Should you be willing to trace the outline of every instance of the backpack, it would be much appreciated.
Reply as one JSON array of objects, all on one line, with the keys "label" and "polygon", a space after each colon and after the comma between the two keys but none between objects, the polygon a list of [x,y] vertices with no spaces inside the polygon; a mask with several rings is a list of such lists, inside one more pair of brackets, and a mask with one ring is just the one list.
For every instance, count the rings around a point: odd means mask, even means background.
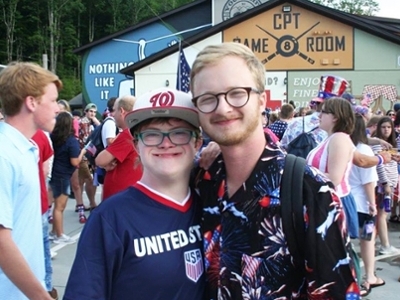
[{"label": "backpack", "polygon": [[[282,225],[284,233],[286,237],[288,248],[295,261],[300,262],[304,261],[305,254],[303,245],[306,237],[303,210],[303,186],[304,170],[306,163],[305,159],[291,154],[286,155],[284,171],[282,175],[280,192]],[[349,247],[350,257],[352,259],[357,278],[359,284],[361,281],[361,269],[359,257],[355,251],[353,245],[350,243]]]},{"label": "backpack", "polygon": [[107,120],[111,120],[115,122],[113,118],[109,117],[105,118],[103,122],[92,131],[87,140],[88,141],[86,144],[85,148],[87,151],[84,156],[88,159],[90,165],[95,166],[95,159],[99,153],[105,149],[102,139],[102,129],[104,124]]},{"label": "backpack", "polygon": [[303,118],[303,132],[288,144],[287,149],[287,153],[290,154],[304,158],[306,158],[310,151],[313,149],[318,145],[311,133],[315,130],[319,128],[318,126],[314,128],[310,131],[308,132],[304,132],[304,116]]}]

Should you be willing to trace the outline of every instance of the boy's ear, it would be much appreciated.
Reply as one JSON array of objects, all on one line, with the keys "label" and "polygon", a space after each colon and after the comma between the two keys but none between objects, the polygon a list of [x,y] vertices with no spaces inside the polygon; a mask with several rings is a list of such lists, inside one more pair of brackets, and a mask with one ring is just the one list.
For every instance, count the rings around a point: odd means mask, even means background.
[{"label": "boy's ear", "polygon": [[203,144],[203,137],[200,135],[197,139],[196,137],[195,146],[196,151],[199,151]]},{"label": "boy's ear", "polygon": [[135,139],[134,138],[132,142],[133,142],[134,149],[135,151],[138,155],[140,158],[140,153],[138,145],[138,141]]}]

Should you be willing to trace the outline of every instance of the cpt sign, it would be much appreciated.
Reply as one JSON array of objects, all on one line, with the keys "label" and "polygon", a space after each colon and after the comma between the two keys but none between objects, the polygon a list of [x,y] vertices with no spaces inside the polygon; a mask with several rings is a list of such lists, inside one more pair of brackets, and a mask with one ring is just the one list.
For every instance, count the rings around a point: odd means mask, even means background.
[{"label": "cpt sign", "polygon": [[168,107],[173,105],[175,99],[175,95],[170,91],[164,91],[166,92],[161,92],[156,94],[149,99],[150,103],[152,103],[152,107]]}]

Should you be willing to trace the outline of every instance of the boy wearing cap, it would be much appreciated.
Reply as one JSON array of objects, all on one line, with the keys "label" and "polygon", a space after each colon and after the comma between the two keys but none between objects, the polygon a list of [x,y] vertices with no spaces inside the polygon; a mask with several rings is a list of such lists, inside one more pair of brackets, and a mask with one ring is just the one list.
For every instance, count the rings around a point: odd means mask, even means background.
[{"label": "boy wearing cap", "polygon": [[202,239],[200,229],[201,206],[193,190],[189,189],[189,178],[195,155],[201,144],[198,116],[189,95],[179,91],[162,88],[148,93],[138,98],[133,111],[128,114],[125,119],[134,139],[134,144],[143,168],[143,176],[135,185],[111,197],[92,213],[81,235],[75,259],[66,288],[64,299],[203,299],[204,279],[204,272],[202,250]]}]

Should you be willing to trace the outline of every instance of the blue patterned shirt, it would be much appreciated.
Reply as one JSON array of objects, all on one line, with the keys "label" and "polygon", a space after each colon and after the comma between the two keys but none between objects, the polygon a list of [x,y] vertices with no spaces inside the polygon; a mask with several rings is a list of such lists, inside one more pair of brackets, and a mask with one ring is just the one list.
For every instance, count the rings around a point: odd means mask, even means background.
[{"label": "blue patterned shirt", "polygon": [[[292,141],[303,132],[308,132],[315,128],[319,126],[320,122],[319,116],[320,112],[314,112],[313,114],[303,117],[299,117],[295,118],[288,126],[281,140],[281,146],[287,149],[288,144]],[[311,133],[313,137],[318,144],[327,138],[327,133],[323,130],[318,128]],[[303,128],[303,119],[304,118],[304,131]]]}]

